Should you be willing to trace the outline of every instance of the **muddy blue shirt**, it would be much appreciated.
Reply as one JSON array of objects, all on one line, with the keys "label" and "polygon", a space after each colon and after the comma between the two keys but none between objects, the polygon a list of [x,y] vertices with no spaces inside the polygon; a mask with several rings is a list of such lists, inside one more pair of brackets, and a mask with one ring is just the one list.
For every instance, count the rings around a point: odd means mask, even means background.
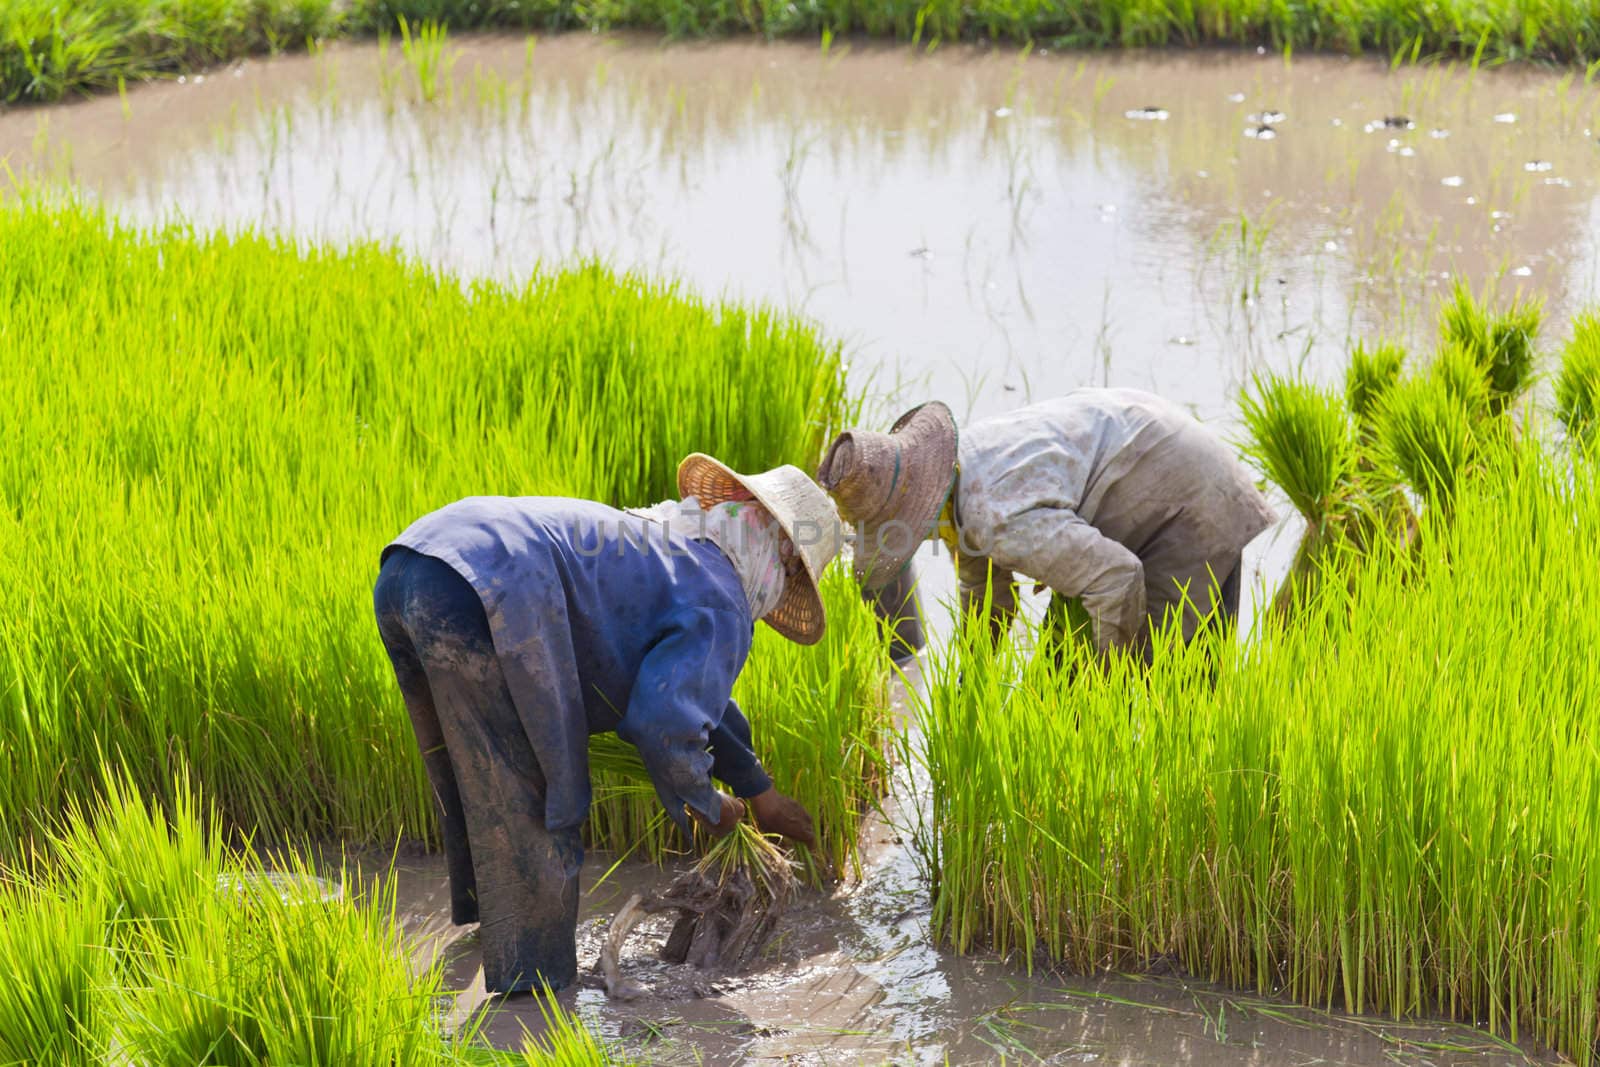
[{"label": "muddy blue shirt", "polygon": [[473,497],[451,504],[416,521],[392,543],[446,562],[472,585],[482,602],[509,691],[546,779],[545,823],[552,831],[578,827],[589,809],[588,736],[611,729],[636,748],[668,813],[687,830],[684,804],[715,820],[720,809],[710,778],[713,773],[740,796],[755,796],[772,784],[752,751],[749,725],[730,693],[753,640],[753,620],[735,568],[712,542],[688,540],[659,524],[594,502],[548,497]]}]

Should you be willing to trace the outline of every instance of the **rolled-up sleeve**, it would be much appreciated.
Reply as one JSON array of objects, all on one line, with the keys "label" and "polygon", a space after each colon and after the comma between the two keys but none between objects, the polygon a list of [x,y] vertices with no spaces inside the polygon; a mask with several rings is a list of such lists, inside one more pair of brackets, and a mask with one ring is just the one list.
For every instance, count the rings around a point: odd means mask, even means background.
[{"label": "rolled-up sleeve", "polygon": [[730,612],[696,608],[674,617],[674,624],[651,648],[642,661],[617,734],[636,747],[667,813],[686,831],[685,804],[714,822],[720,817],[720,802],[711,781],[714,758],[708,747],[729,706],[732,686],[748,651],[751,635],[748,621]]},{"label": "rolled-up sleeve", "polygon": [[1096,644],[1100,651],[1128,646],[1139,640],[1146,604],[1143,566],[1138,557],[1118,542],[1105,537],[1070,509],[1038,506],[1012,515],[996,526],[989,551],[996,565],[1019,571],[1064,596],[1080,598],[1094,623]]}]

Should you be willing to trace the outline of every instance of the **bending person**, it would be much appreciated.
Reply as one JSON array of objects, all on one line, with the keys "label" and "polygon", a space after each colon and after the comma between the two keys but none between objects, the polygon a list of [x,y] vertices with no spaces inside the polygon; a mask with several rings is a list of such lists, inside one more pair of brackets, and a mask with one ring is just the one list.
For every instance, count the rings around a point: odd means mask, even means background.
[{"label": "bending person", "polygon": [[681,464],[677,480],[684,499],[634,513],[572,499],[477,497],[459,501],[416,521],[384,550],[374,596],[379,629],[401,688],[440,813],[455,924],[479,921],[485,985],[492,994],[565,987],[576,978],[576,929],[582,826],[590,803],[588,736],[609,730],[636,746],[663,806],[685,832],[691,818],[717,834],[732,831],[750,804],[762,829],[811,845],[812,819],[801,805],[777,792],[753,751],[750,726],[729,693],[749,651],[757,618],[802,645],[818,641],[826,623],[816,580],[839,546],[838,519],[826,495],[797,467],[744,477],[698,453]]},{"label": "bending person", "polygon": [[1150,629],[1180,611],[1184,637],[1190,640],[1215,605],[1224,620],[1235,620],[1239,609],[1242,548],[1276,518],[1240,460],[1191,416],[1155,395],[1129,389],[1080,389],[1053,400],[972,424],[960,435],[948,407],[934,401],[901,415],[888,434],[857,430],[839,435],[830,446],[818,475],[845,519],[858,525],[857,574],[868,593],[898,581],[920,541],[939,534],[955,556],[964,612],[989,598],[991,627],[998,632],[1008,627],[1016,608],[1014,575],[1023,574],[1053,591],[1052,612],[1059,615],[1075,600],[1087,616],[1097,649],[1130,648],[1148,656]]}]

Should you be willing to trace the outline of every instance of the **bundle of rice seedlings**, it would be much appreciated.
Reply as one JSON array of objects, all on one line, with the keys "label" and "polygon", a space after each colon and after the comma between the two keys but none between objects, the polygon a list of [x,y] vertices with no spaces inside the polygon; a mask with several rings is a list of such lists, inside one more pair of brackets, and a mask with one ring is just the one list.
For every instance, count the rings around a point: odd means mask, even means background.
[{"label": "bundle of rice seedlings", "polygon": [[1345,401],[1350,412],[1356,421],[1362,444],[1369,444],[1374,434],[1377,403],[1398,382],[1405,359],[1405,350],[1397,345],[1381,342],[1369,348],[1365,343],[1358,343],[1351,352],[1345,376]]},{"label": "bundle of rice seedlings", "polygon": [[1455,345],[1464,349],[1479,369],[1487,384],[1489,413],[1500,414],[1531,385],[1535,355],[1535,343],[1542,320],[1542,303],[1535,299],[1514,301],[1510,307],[1500,313],[1492,313],[1461,283],[1456,284],[1452,300],[1441,309],[1441,334],[1445,350]]},{"label": "bundle of rice seedlings", "polygon": [[1344,543],[1364,541],[1369,509],[1363,501],[1356,442],[1349,417],[1339,396],[1304,382],[1270,375],[1256,378],[1253,389],[1240,402],[1249,437],[1244,453],[1272,481],[1284,491],[1307,525],[1289,572],[1274,599],[1274,610],[1284,614],[1313,589],[1325,555]]},{"label": "bundle of rice seedlings", "polygon": [[1573,322],[1573,333],[1563,352],[1562,366],[1555,383],[1556,413],[1566,428],[1569,438],[1585,449],[1593,448],[1600,416],[1600,319],[1593,310],[1577,315]]},{"label": "bundle of rice seedlings", "polygon": [[1429,369],[1428,374],[1434,384],[1466,413],[1470,420],[1475,422],[1491,414],[1493,391],[1476,355],[1466,347],[1458,343],[1448,343],[1440,349]]},{"label": "bundle of rice seedlings", "polygon": [[662,951],[662,957],[671,962],[687,963],[703,971],[742,970],[755,962],[799,885],[796,867],[788,852],[770,836],[762,833],[748,822],[740,822],[733,832],[711,841],[696,866],[676,879],[662,896],[662,903],[678,909],[680,918]]},{"label": "bundle of rice seedlings", "polygon": [[1312,528],[1320,528],[1342,511],[1356,472],[1356,450],[1348,416],[1338,397],[1304,382],[1270,375],[1256,377],[1252,391],[1245,394],[1240,404],[1250,438],[1244,450],[1268,478],[1277,484]]},{"label": "bundle of rice seedlings", "polygon": [[1383,403],[1378,423],[1379,448],[1387,461],[1428,503],[1449,511],[1463,476],[1479,455],[1479,434],[1475,428],[1472,408],[1452,389],[1448,374],[1412,378],[1393,389]]},{"label": "bundle of rice seedlings", "polygon": [[[653,898],[635,894],[615,916],[599,963],[610,996],[629,1000],[639,992],[620,975],[622,945],[634,926],[649,914],[677,910],[679,919],[661,952],[663,960],[689,964],[703,971],[741,971],[756,960],[800,884],[798,864],[776,838],[764,834],[745,820],[726,836],[713,837],[696,827],[694,846],[702,853],[693,867],[677,876],[664,892]],[[606,782],[609,797],[625,794],[640,802],[628,806],[637,811],[655,791],[634,748],[612,735],[598,735],[590,740],[590,772]],[[656,819],[666,819],[658,804]]]}]

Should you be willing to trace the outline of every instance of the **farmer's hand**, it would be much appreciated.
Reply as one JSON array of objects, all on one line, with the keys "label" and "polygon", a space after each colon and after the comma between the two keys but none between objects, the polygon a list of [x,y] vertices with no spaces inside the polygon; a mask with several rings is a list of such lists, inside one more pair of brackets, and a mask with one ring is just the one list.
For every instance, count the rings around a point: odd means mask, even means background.
[{"label": "farmer's hand", "polygon": [[815,839],[812,817],[800,803],[770,787],[763,793],[751,798],[750,803],[759,826],[764,832],[778,834],[793,841],[814,847]]},{"label": "farmer's hand", "polygon": [[719,792],[720,802],[720,819],[714,824],[709,818],[692,807],[686,805],[690,813],[699,824],[714,836],[721,837],[731,833],[743,819],[745,812],[745,804],[737,798]]}]

